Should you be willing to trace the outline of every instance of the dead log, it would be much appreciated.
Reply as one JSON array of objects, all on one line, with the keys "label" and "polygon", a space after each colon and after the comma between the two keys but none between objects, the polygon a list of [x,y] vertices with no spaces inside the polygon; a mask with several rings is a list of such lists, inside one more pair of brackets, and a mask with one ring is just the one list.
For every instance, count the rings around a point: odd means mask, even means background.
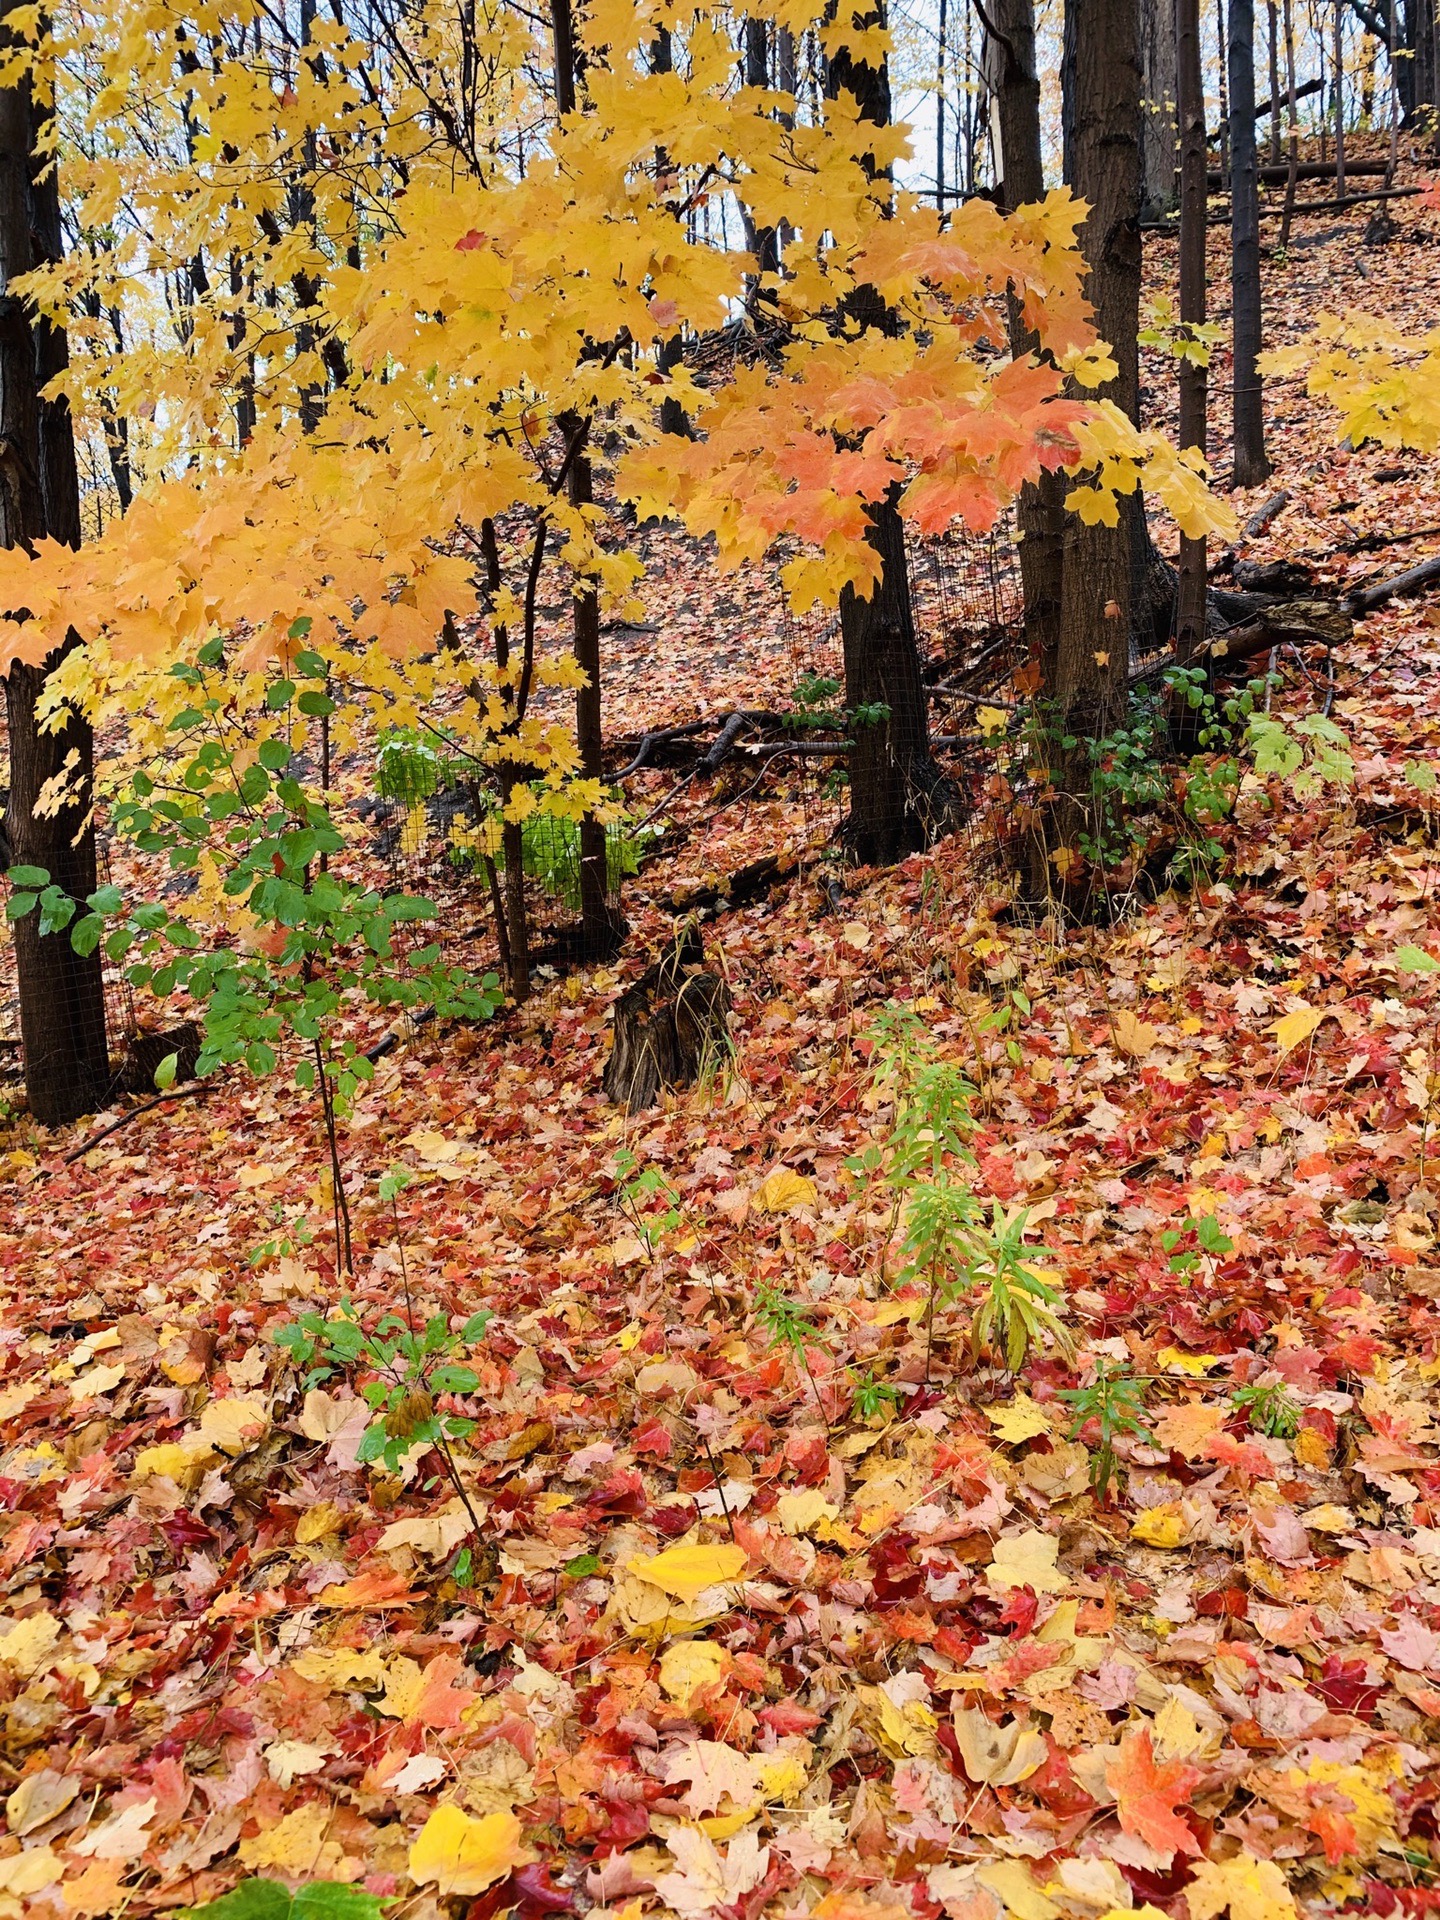
[{"label": "dead log", "polygon": [[1347,613],[1330,602],[1318,600],[1290,600],[1265,607],[1243,626],[1233,627],[1214,638],[1208,649],[1209,658],[1218,665],[1238,663],[1287,644],[1301,647],[1322,645],[1333,647],[1347,642],[1352,636],[1351,621]]},{"label": "dead log", "polygon": [[1288,490],[1281,490],[1269,498],[1245,522],[1243,531],[1246,538],[1256,538],[1262,533],[1272,520],[1276,518],[1290,502],[1291,494]]},{"label": "dead log", "polygon": [[1234,565],[1233,576],[1239,588],[1250,593],[1292,596],[1313,590],[1315,583],[1311,570],[1303,564],[1287,560],[1281,560],[1260,564],[1240,560]]},{"label": "dead log", "polygon": [[705,968],[703,946],[693,926],[616,1001],[613,1019],[613,1047],[601,1081],[607,1098],[634,1113],[655,1104],[662,1087],[692,1086],[707,1066],[722,1057],[729,1045],[729,994],[721,977]]},{"label": "dead log", "polygon": [[1356,618],[1362,617],[1396,597],[1405,597],[1419,592],[1440,579],[1440,555],[1436,555],[1403,573],[1362,588],[1357,588],[1346,595],[1342,604],[1347,613]]}]

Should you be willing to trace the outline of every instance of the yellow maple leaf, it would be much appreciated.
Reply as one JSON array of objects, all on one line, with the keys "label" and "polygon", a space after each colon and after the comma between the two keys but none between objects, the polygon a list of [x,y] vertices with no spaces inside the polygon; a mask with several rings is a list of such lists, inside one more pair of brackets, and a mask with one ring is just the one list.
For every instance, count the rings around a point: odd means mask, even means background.
[{"label": "yellow maple leaf", "polygon": [[1206,1442],[1219,1432],[1225,1417],[1224,1408],[1196,1403],[1169,1406],[1157,1415],[1154,1425],[1156,1444],[1168,1451],[1177,1452],[1187,1459],[1198,1458],[1202,1452]]},{"label": "yellow maple leaf", "polygon": [[1003,732],[1008,722],[1008,716],[1004,710],[988,705],[981,705],[976,712],[976,722],[982,734],[988,737]]},{"label": "yellow maple leaf", "polygon": [[770,1214],[787,1212],[799,1206],[815,1206],[818,1198],[817,1188],[812,1180],[784,1167],[776,1167],[766,1178],[753,1195],[753,1204],[758,1212]]},{"label": "yellow maple leaf", "polygon": [[1113,1017],[1113,1035],[1116,1048],[1128,1056],[1138,1058],[1148,1055],[1156,1046],[1160,1037],[1158,1028],[1142,1019],[1129,1009],[1123,1009]]},{"label": "yellow maple leaf", "polygon": [[1059,1593],[1069,1585],[1069,1580],[1056,1566],[1059,1546],[1058,1538],[1033,1529],[1018,1534],[1002,1536],[996,1543],[992,1560],[987,1570],[987,1578],[991,1586],[1003,1590],[1027,1586],[1037,1593]]},{"label": "yellow maple leaf", "polygon": [[727,1544],[697,1545],[672,1547],[655,1556],[637,1556],[628,1562],[628,1569],[639,1579],[686,1603],[692,1602],[709,1587],[738,1579],[746,1566],[747,1556],[741,1548]]},{"label": "yellow maple leaf", "polygon": [[61,1629],[60,1621],[50,1612],[43,1610],[16,1621],[0,1621],[0,1663],[24,1675],[33,1674],[39,1670],[59,1640]]},{"label": "yellow maple leaf", "polygon": [[1185,1893],[1192,1920],[1210,1920],[1227,1908],[1232,1920],[1289,1920],[1295,1913],[1295,1903],[1282,1869],[1274,1861],[1260,1860],[1242,1852],[1224,1862],[1201,1860]]},{"label": "yellow maple leaf", "polygon": [[257,1398],[235,1397],[209,1402],[200,1414],[200,1437],[211,1446],[236,1457],[256,1444],[268,1429],[269,1415],[265,1402]]},{"label": "yellow maple leaf", "polygon": [[1272,1023],[1270,1029],[1275,1034],[1280,1054],[1284,1055],[1309,1038],[1332,1010],[1325,1008],[1315,1008],[1303,1003],[1284,1016]]},{"label": "yellow maple leaf", "polygon": [[1043,1408],[1026,1393],[1018,1391],[1012,1400],[1004,1405],[986,1408],[986,1415],[1002,1440],[1009,1444],[1017,1444],[1050,1431],[1050,1421]]},{"label": "yellow maple leaf", "polygon": [[475,1819],[453,1804],[435,1808],[409,1850],[408,1874],[416,1884],[435,1883],[441,1896],[476,1896],[509,1875],[515,1867],[533,1860],[536,1856],[523,1845],[521,1824],[513,1812],[499,1811]]},{"label": "yellow maple leaf", "polygon": [[1180,1547],[1189,1529],[1189,1523],[1178,1502],[1170,1501],[1147,1510],[1134,1521],[1131,1528],[1132,1538],[1152,1547],[1169,1550]]},{"label": "yellow maple leaf", "polygon": [[695,1692],[718,1682],[732,1663],[726,1650],[712,1642],[683,1640],[668,1645],[661,1658],[659,1672],[660,1685],[667,1696],[686,1707]]}]

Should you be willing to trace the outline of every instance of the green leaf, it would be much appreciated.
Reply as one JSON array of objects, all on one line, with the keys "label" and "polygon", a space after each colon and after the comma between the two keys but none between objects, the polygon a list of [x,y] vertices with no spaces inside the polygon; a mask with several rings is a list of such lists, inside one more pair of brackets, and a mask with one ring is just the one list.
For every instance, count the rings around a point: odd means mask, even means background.
[{"label": "green leaf", "polygon": [[30,912],[34,907],[38,898],[36,892],[14,893],[6,903],[6,917],[11,920],[17,920]]},{"label": "green leaf", "polygon": [[386,1901],[353,1885],[324,1881],[301,1887],[293,1894],[278,1882],[251,1878],[205,1906],[186,1910],[187,1916],[205,1916],[205,1920],[380,1920]]},{"label": "green leaf", "polygon": [[291,758],[291,749],[282,739],[267,739],[261,743],[258,749],[258,758],[261,765],[270,772],[278,772],[288,764]]},{"label": "green leaf", "polygon": [[313,623],[312,617],[307,615],[300,615],[292,622],[288,630],[288,637],[292,640],[299,640],[307,638],[311,631]]},{"label": "green leaf", "polygon": [[168,1090],[174,1085],[178,1069],[178,1053],[173,1051],[165,1056],[156,1067],[154,1075],[154,1084],[157,1090],[163,1092]]},{"label": "green leaf", "polygon": [[81,917],[71,929],[71,945],[75,953],[83,957],[94,953],[98,946],[104,930],[104,917],[96,912]]},{"label": "green leaf", "polygon": [[122,904],[122,892],[117,886],[110,884],[101,887],[87,896],[86,904],[95,913],[105,915],[117,913]]},{"label": "green leaf", "polygon": [[1427,952],[1415,945],[1406,945],[1399,950],[1395,956],[1395,964],[1400,971],[1416,974],[1427,974],[1440,971],[1440,962]]},{"label": "green leaf", "polygon": [[50,883],[50,875],[47,869],[31,865],[18,865],[9,870],[7,877],[13,886],[31,889],[43,888]]},{"label": "green leaf", "polygon": [[286,678],[274,683],[267,688],[265,698],[266,706],[272,710],[284,709],[295,696],[296,689],[294,683]]},{"label": "green leaf", "polygon": [[587,1553],[573,1559],[565,1564],[564,1570],[567,1575],[574,1578],[584,1578],[599,1573],[603,1564],[599,1556],[593,1553]]},{"label": "green leaf", "polygon": [[314,690],[306,690],[298,695],[297,705],[300,712],[311,717],[325,717],[336,712],[336,702],[324,693]]}]

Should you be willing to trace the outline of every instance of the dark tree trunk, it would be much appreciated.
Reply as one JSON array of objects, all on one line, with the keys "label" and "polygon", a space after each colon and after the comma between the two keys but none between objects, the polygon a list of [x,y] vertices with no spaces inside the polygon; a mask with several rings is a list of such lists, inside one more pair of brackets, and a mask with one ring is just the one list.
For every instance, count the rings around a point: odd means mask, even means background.
[{"label": "dark tree trunk", "polygon": [[[0,276],[5,284],[0,311],[0,545],[29,545],[43,536],[79,545],[79,493],[68,404],[40,399],[40,388],[65,367],[65,333],[37,318],[7,289],[14,276],[61,252],[58,189],[52,166],[47,178],[37,178],[46,162],[37,157],[37,125],[28,87],[0,89]],[[95,835],[89,816],[93,778],[93,736],[87,721],[72,711],[58,731],[40,731],[35,712],[49,671],[79,641],[73,632],[62,649],[39,667],[15,665],[5,678],[11,766],[6,828],[12,864],[44,868],[53,883],[82,903],[97,885]],[[14,923],[27,1094],[33,1116],[46,1126],[66,1123],[102,1103],[110,1085],[100,954],[76,955],[67,930],[41,937],[34,911]],[[46,783],[58,779],[73,754],[67,788],[75,797],[56,813],[38,817],[35,806]]]},{"label": "dark tree trunk", "polygon": [[[868,601],[847,589],[840,600],[847,708],[860,716],[854,724],[855,746],[850,756],[850,817],[847,831],[854,857],[865,863],[887,863],[919,848],[959,819],[959,795],[934,761],[930,748],[927,706],[909,588],[904,528],[894,494],[869,509],[869,541],[881,556],[882,576]],[[842,47],[827,62],[826,97],[850,93],[863,120],[879,128],[891,123],[891,95],[887,64],[869,66]],[[892,328],[896,320],[874,287],[859,287],[848,303],[849,315],[863,327]],[[862,28],[884,25],[884,10],[840,0]],[[866,166],[877,187],[889,177],[871,153]],[[864,710],[877,707],[889,711],[873,717]],[[835,18],[834,0],[827,17]]]},{"label": "dark tree trunk", "polygon": [[1265,448],[1263,386],[1257,362],[1262,343],[1262,294],[1260,258],[1258,163],[1256,136],[1254,52],[1254,0],[1228,0],[1230,44],[1232,283],[1233,339],[1233,476],[1236,484],[1247,488],[1261,484],[1271,471]]},{"label": "dark tree trunk", "polygon": [[1177,202],[1179,147],[1177,108],[1178,90],[1173,10],[1169,0],[1140,0],[1140,23],[1143,100],[1142,138],[1142,209],[1146,220],[1173,212]]},{"label": "dark tree trunk", "polygon": [[[1179,312],[1182,326],[1201,326],[1206,315],[1207,144],[1201,62],[1199,0],[1175,0],[1175,12],[1181,136],[1181,195],[1179,249]],[[1205,637],[1206,541],[1182,536],[1180,541],[1176,628],[1176,657],[1185,662],[1198,651]],[[1205,452],[1207,441],[1207,369],[1200,361],[1182,360],[1179,373],[1179,444]]]},{"label": "dark tree trunk", "polygon": [[[1119,372],[1105,392],[1133,419],[1138,411],[1138,329],[1140,286],[1140,76],[1137,0],[1071,0],[1066,10],[1063,79],[1068,130],[1069,183],[1091,209],[1080,234],[1089,270],[1087,288],[1100,334],[1111,346]],[[1048,720],[1058,736],[1051,768],[1058,800],[1048,841],[1054,875],[1066,893],[1084,888],[1078,839],[1092,827],[1090,742],[1113,730],[1126,709],[1137,521],[1123,512],[1116,528],[1084,525],[1076,515],[1066,516],[1060,636],[1054,682],[1043,691]]]},{"label": "dark tree trunk", "polygon": [[[581,773],[588,779],[603,780],[603,756],[599,598],[593,584],[577,580],[573,608],[573,649],[576,662],[586,676],[586,684],[576,692],[576,734]],[[585,813],[579,821],[579,882],[582,948],[587,958],[601,958],[613,952],[623,927],[609,903],[606,828],[593,813]],[[589,458],[582,453],[571,462],[569,492],[572,505],[585,507],[593,503],[592,473]]]},{"label": "dark tree trunk", "polygon": [[[999,148],[996,158],[1000,206],[1007,212],[1044,198],[1044,182],[1040,115],[1041,89],[1036,63],[1033,0],[995,0],[985,47],[985,76],[994,101]],[[1053,473],[1022,489],[1017,509],[1026,636],[1030,656],[1040,667],[1042,685],[1053,684],[1059,637],[1063,549],[1063,478]],[[1016,358],[1036,350],[1035,336],[1024,327],[1019,301],[1012,300],[1010,308],[1010,345]]]},{"label": "dark tree trunk", "polygon": [[[576,694],[576,738],[581,772],[587,779],[603,779],[599,601],[594,583],[576,579],[573,618],[573,653],[587,681]],[[612,915],[608,898],[606,830],[593,814],[584,814],[578,832],[582,946],[587,957],[595,958],[613,952],[620,929],[619,916]],[[557,106],[561,115],[575,111],[580,70],[571,0],[551,0]],[[568,441],[579,434],[582,448],[571,460],[567,485],[571,505],[583,508],[594,504],[591,465],[583,446],[590,424],[568,415],[559,424]]]}]

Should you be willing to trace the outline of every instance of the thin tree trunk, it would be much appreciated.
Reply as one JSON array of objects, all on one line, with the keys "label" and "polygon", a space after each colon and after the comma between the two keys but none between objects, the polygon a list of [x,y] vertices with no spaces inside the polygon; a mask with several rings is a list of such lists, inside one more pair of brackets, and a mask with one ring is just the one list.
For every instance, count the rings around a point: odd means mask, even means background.
[{"label": "thin tree trunk", "polygon": [[1270,133],[1270,164],[1279,165],[1281,158],[1281,116],[1278,13],[1276,0],[1267,0]]},{"label": "thin tree trunk", "polygon": [[939,0],[936,93],[936,197],[937,211],[943,215],[945,208],[945,103],[948,9],[947,0]]},{"label": "thin tree trunk", "polygon": [[[1203,325],[1206,315],[1206,131],[1201,61],[1199,0],[1176,0],[1175,6],[1181,138],[1181,186],[1179,252],[1179,314],[1182,327]],[[1176,616],[1176,657],[1188,662],[1200,649],[1205,638],[1206,541],[1181,535]],[[1205,452],[1207,443],[1207,368],[1197,359],[1183,359],[1179,370],[1179,444]]]},{"label": "thin tree trunk", "polygon": [[1342,202],[1345,198],[1345,133],[1343,0],[1334,0],[1334,57],[1336,118],[1335,133],[1335,197]]},{"label": "thin tree trunk", "polygon": [[[586,682],[576,691],[576,734],[580,771],[586,779],[603,779],[603,748],[599,601],[594,583],[577,579],[573,602],[573,654]],[[583,814],[578,827],[581,940],[587,958],[596,958],[613,951],[619,929],[608,902],[606,828],[593,813]],[[557,108],[562,115],[576,111],[578,67],[571,0],[551,0]],[[567,487],[571,506],[582,509],[593,504],[593,483],[589,456],[582,450],[571,459]],[[566,437],[588,435],[589,423],[567,416],[559,422]]]},{"label": "thin tree trunk", "polygon": [[1262,343],[1262,289],[1260,260],[1258,168],[1254,104],[1254,0],[1229,0],[1229,61],[1232,140],[1231,175],[1233,357],[1232,380],[1233,432],[1233,477],[1236,484],[1248,488],[1262,483],[1271,471],[1265,448],[1263,390],[1257,359]]},{"label": "thin tree trunk", "polygon": [[1218,146],[1219,169],[1222,177],[1228,176],[1230,169],[1230,110],[1226,34],[1226,0],[1216,0],[1219,105]]},{"label": "thin tree trunk", "polygon": [[[1138,329],[1140,292],[1141,88],[1136,0],[1072,0],[1066,11],[1063,77],[1069,130],[1069,183],[1090,209],[1080,234],[1089,271],[1087,288],[1100,334],[1111,346],[1119,372],[1104,393],[1133,419],[1138,412]],[[1090,743],[1113,730],[1126,710],[1135,530],[1132,518],[1123,514],[1117,527],[1085,526],[1075,514],[1066,516],[1060,635],[1053,686],[1045,690],[1047,717],[1057,736],[1051,774],[1058,794],[1048,837],[1051,863],[1064,894],[1085,893],[1081,837],[1094,829]]]},{"label": "thin tree trunk", "polygon": [[[58,183],[52,163],[38,156],[38,125],[28,86],[0,89],[0,275],[6,287],[0,310],[0,545],[29,545],[45,535],[75,547],[80,539],[79,492],[68,403],[40,399],[40,388],[67,365],[64,331],[38,318],[7,288],[16,276],[61,253]],[[49,672],[79,641],[73,630],[62,648],[39,667],[14,665],[5,680],[11,767],[5,822],[12,864],[41,867],[72,898],[83,902],[97,885],[92,799],[94,746],[90,724],[72,709],[59,730],[41,732],[35,712]],[[60,1125],[96,1108],[106,1096],[110,1081],[100,954],[76,955],[68,929],[42,936],[34,910],[13,924],[27,1089],[32,1115],[44,1125]],[[72,800],[44,817],[35,811],[43,787],[65,776]]]},{"label": "thin tree trunk", "polygon": [[[996,105],[993,120],[998,132],[997,183],[999,203],[1006,212],[1044,198],[1041,126],[1041,88],[1036,65],[1033,0],[995,0],[984,55],[985,80]],[[1038,484],[1023,487],[1016,507],[1026,635],[1030,658],[1038,666],[1041,686],[1053,686],[1059,637],[1063,556],[1064,482],[1060,475],[1046,474]],[[1036,338],[1024,325],[1018,300],[1010,304],[1010,346],[1016,359],[1035,350]]]},{"label": "thin tree trunk", "polygon": [[1155,219],[1172,212],[1176,204],[1179,154],[1177,108],[1177,87],[1173,11],[1170,0],[1140,0],[1140,24],[1143,100],[1142,139],[1142,208],[1145,219]]},{"label": "thin tree trunk", "polygon": [[1295,204],[1299,161],[1299,138],[1292,0],[1283,0],[1283,21],[1288,107],[1288,172],[1278,245],[1282,253],[1288,248]]},{"label": "thin tree trunk", "polygon": [[[849,757],[850,809],[847,833],[853,855],[864,864],[887,864],[925,845],[959,816],[958,793],[933,760],[929,742],[928,710],[909,587],[904,527],[894,492],[870,508],[868,539],[881,557],[882,575],[868,600],[846,588],[840,600],[846,707],[856,718],[852,725],[855,744]],[[888,65],[869,66],[842,46],[828,60],[826,97],[851,94],[864,121],[879,128],[890,125],[891,101]],[[846,306],[861,328],[891,329],[896,319],[874,287],[857,287]],[[837,0],[863,29],[883,25],[883,14],[853,0]],[[866,161],[871,180],[883,190],[889,177],[872,153]]]}]

